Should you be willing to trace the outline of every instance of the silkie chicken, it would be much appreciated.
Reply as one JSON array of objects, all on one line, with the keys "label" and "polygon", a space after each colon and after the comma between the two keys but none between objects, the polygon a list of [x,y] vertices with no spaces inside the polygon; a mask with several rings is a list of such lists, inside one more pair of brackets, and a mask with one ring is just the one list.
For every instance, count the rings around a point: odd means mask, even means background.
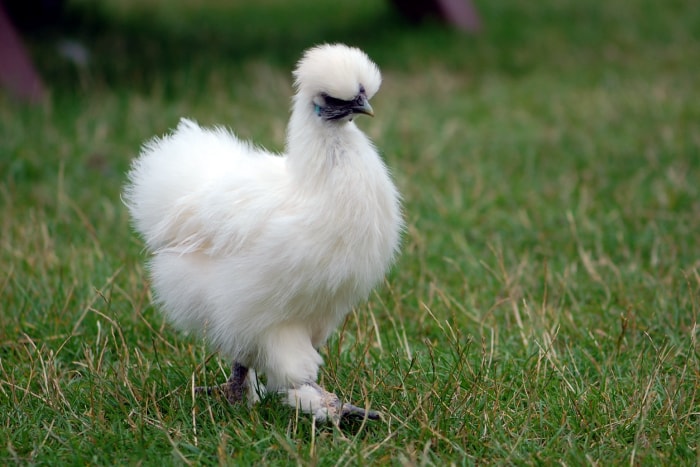
[{"label": "silkie chicken", "polygon": [[[284,402],[322,421],[338,422],[345,416],[378,418],[380,413],[344,403],[316,383],[322,359],[317,350],[354,307],[382,280],[397,252],[403,226],[399,194],[373,144],[352,120],[359,115],[374,115],[369,101],[382,84],[379,68],[361,50],[338,44],[325,44],[307,50],[295,69],[295,94],[288,128],[285,155],[273,154],[242,141],[223,128],[205,129],[184,118],[173,133],[147,142],[131,166],[123,197],[134,223],[153,255],[149,265],[156,299],[168,319],[179,329],[197,332],[233,364],[231,378],[219,388],[232,404],[245,399],[255,403],[261,390],[256,374],[265,374],[267,390],[281,394]],[[213,388],[198,388],[209,393]]]}]

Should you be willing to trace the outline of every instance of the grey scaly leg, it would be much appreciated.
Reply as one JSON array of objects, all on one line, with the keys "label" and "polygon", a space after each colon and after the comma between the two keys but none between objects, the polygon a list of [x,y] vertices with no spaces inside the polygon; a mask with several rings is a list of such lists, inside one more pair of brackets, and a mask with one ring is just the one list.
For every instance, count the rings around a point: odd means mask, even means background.
[{"label": "grey scaly leg", "polygon": [[236,362],[234,362],[232,366],[232,372],[227,382],[219,386],[207,387],[196,387],[194,392],[199,393],[211,394],[214,390],[222,392],[230,404],[242,403],[245,399],[247,389],[246,384],[246,378],[248,374],[248,368]]}]

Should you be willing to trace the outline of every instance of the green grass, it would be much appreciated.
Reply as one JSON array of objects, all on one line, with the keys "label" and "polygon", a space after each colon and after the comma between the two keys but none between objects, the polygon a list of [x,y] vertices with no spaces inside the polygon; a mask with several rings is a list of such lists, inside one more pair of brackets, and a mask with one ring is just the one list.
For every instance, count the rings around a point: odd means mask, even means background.
[{"label": "green grass", "polygon": [[[700,348],[697,343],[700,285],[700,9],[691,0],[666,2],[569,0],[478,2],[485,28],[478,36],[462,36],[430,23],[414,28],[399,21],[385,2],[212,2],[195,2],[70,2],[67,26],[27,37],[30,48],[52,91],[48,101],[29,108],[0,93],[0,429],[0,464],[268,464],[339,465],[554,464],[694,465],[700,462]],[[347,399],[367,402],[387,415],[385,421],[337,428],[319,427],[269,398],[254,408],[231,407],[217,398],[192,397],[192,385],[224,381],[227,367],[202,342],[175,332],[151,304],[142,243],[131,230],[119,194],[129,162],[145,139],[175,126],[180,115],[228,126],[271,149],[282,150],[291,89],[290,70],[303,50],[316,42],[339,40],[363,47],[384,70],[384,86],[373,102],[377,117],[360,123],[381,149],[403,194],[408,227],[398,263],[383,286],[359,307],[325,348],[321,382]],[[87,68],[77,67],[55,54],[55,37],[72,37],[89,47],[93,59]]]}]

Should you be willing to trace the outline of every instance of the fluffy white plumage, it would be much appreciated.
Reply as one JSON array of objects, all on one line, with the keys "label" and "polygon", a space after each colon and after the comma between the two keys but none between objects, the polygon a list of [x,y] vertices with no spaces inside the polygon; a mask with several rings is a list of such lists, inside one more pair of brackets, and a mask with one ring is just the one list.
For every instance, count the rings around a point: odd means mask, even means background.
[{"label": "fluffy white plumage", "polygon": [[241,141],[224,128],[206,129],[184,118],[172,134],[148,142],[132,165],[124,196],[134,223],[153,255],[150,265],[153,288],[166,316],[180,329],[198,331],[226,357],[243,367],[266,374],[268,390],[285,393],[285,401],[321,419],[340,417],[341,409],[326,401],[330,395],[314,384],[322,360],[316,349],[323,344],[355,304],[366,298],[373,287],[383,278],[397,251],[402,225],[399,196],[374,146],[352,121],[357,114],[373,114],[368,102],[381,86],[381,75],[375,64],[359,49],[337,44],[318,46],[307,51],[294,71],[296,92],[288,128],[285,155],[275,155]]}]

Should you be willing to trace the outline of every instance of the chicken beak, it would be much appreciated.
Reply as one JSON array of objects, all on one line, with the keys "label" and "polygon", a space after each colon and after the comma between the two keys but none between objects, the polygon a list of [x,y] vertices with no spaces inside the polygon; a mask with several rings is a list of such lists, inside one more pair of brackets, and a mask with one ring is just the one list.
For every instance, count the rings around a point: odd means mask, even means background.
[{"label": "chicken beak", "polygon": [[364,114],[373,117],[374,113],[373,109],[365,96],[360,96],[355,102],[352,108],[353,113],[360,114]]}]

